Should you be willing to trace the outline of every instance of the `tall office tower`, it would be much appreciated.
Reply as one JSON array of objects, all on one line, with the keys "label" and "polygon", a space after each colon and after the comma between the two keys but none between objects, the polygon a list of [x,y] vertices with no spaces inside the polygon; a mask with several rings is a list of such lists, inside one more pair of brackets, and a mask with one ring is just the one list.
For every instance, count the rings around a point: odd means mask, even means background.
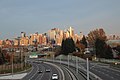
[{"label": "tall office tower", "polygon": [[63,31],[61,30],[60,29],[56,35],[56,39],[55,42],[56,40],[56,45],[61,45],[63,37]]},{"label": "tall office tower", "polygon": [[69,32],[69,37],[75,38],[74,37],[74,29],[71,27],[70,26],[68,30]]},{"label": "tall office tower", "polygon": [[51,29],[48,33],[49,39],[51,40],[55,40],[56,36],[56,30],[55,32],[56,28],[53,29]]},{"label": "tall office tower", "polygon": [[49,43],[55,44],[56,42],[55,43],[56,37],[57,33],[58,35],[58,31],[59,29],[58,28],[54,28],[48,31],[48,39]]},{"label": "tall office tower", "polygon": [[21,37],[26,37],[26,33],[25,32],[21,32]]},{"label": "tall office tower", "polygon": [[33,33],[35,34],[30,34],[30,40],[29,41],[30,45],[33,45],[39,42],[39,38],[38,33]]},{"label": "tall office tower", "polygon": [[47,39],[46,35],[42,34],[37,35],[39,36],[39,40],[38,43],[42,45],[46,45],[47,43]]}]

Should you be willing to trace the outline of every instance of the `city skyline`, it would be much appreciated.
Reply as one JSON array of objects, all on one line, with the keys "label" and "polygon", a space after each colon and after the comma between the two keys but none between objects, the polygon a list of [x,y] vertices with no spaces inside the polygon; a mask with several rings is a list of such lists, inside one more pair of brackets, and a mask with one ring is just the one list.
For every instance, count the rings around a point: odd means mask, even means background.
[{"label": "city skyline", "polygon": [[102,28],[105,30],[106,34],[120,34],[119,32],[120,28],[119,29],[120,23],[119,24],[120,19],[120,15],[119,17],[120,11],[120,9],[119,0],[113,1],[114,0],[109,0],[103,1],[105,0],[96,1],[92,0],[90,1],[80,0],[71,1],[73,0],[59,1],[54,0],[52,1],[43,1],[39,0],[35,1],[29,0],[22,0],[18,1],[14,0],[10,1],[1,0],[0,3],[0,39],[3,39],[12,38],[20,35],[20,32],[25,32],[28,34],[34,33],[36,32],[43,33],[55,27],[55,28],[59,28],[63,30],[71,26],[74,28],[75,32],[76,33],[83,32],[83,34],[87,35],[90,31],[95,29],[98,28]]}]

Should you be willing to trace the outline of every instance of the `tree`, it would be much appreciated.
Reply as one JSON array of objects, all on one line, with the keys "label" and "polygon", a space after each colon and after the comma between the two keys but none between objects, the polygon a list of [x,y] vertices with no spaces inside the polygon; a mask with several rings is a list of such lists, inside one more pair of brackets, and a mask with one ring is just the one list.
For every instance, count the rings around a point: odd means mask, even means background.
[{"label": "tree", "polygon": [[79,42],[81,43],[86,46],[84,47],[87,48],[87,42],[85,36],[83,36],[82,40]]},{"label": "tree", "polygon": [[63,40],[65,39],[62,40],[61,53],[65,55],[69,55],[67,54],[71,53],[75,51],[75,46],[74,42],[72,38],[66,38],[68,39]]},{"label": "tree", "polygon": [[104,53],[105,53],[104,50],[105,52],[104,48],[105,42],[104,41],[99,39],[100,38],[97,38],[95,44],[96,52],[96,56],[100,58],[100,57],[105,56]]},{"label": "tree", "polygon": [[106,46],[105,50],[106,48],[105,53],[105,58],[108,59],[112,59],[113,58],[112,49],[109,45],[106,45]]},{"label": "tree", "polygon": [[95,43],[96,51],[96,56],[100,58],[105,58],[110,59],[108,58],[113,58],[112,49],[111,47],[107,45],[105,41],[98,38],[97,38]]},{"label": "tree", "polygon": [[5,61],[4,53],[0,47],[0,64],[3,64]]},{"label": "tree", "polygon": [[76,47],[78,51],[82,53],[84,51],[85,47],[84,43],[83,45],[78,39],[76,42]]},{"label": "tree", "polygon": [[99,29],[97,29],[89,32],[88,37],[87,39],[90,45],[91,46],[95,46],[95,43],[98,37],[101,41],[102,40],[106,41],[107,39],[105,32],[102,28]]}]

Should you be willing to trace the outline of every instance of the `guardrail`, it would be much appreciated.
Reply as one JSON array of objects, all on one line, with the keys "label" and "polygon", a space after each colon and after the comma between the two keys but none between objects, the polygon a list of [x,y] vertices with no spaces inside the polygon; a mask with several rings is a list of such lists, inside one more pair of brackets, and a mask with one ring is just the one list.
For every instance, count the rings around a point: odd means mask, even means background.
[{"label": "guardrail", "polygon": [[[78,69],[80,74],[81,73],[84,77],[86,77],[87,80],[86,74],[87,75],[86,73],[88,71],[83,67],[79,66]],[[48,61],[49,62],[53,62],[60,63],[66,65],[68,65],[68,62],[61,61],[57,60],[45,59],[47,60],[43,59],[38,59],[41,60]],[[102,79],[93,73],[92,72],[88,72],[90,73],[90,80],[102,80]],[[69,65],[75,68],[76,67],[75,64],[71,63],[69,63]],[[92,77],[91,78],[91,76],[92,76]]]},{"label": "guardrail", "polygon": [[120,64],[120,60],[112,59],[99,58],[97,58],[96,61],[98,61],[108,63],[116,63]]}]

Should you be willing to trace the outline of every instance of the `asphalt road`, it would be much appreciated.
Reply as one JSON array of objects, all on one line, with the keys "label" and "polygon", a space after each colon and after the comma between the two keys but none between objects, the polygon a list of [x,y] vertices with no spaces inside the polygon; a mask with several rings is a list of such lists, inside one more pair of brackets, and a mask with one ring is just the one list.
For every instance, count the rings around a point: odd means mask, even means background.
[{"label": "asphalt road", "polygon": [[[99,77],[103,80],[120,80],[120,71],[118,70],[112,69],[109,65],[101,63],[97,63],[95,62],[89,61],[89,68],[90,72],[91,72],[98,76]],[[78,65],[83,67],[85,70],[87,66],[86,65],[86,61],[84,61],[80,59],[79,59],[78,63],[79,61]],[[75,60],[71,60],[68,62],[75,64],[76,64]],[[62,61],[67,62],[67,60],[64,60]]]},{"label": "asphalt road", "polygon": [[[111,66],[107,65],[100,63],[101,64],[98,63],[90,62],[90,71],[100,77],[101,79],[106,80],[120,80],[120,71],[110,68],[110,67]],[[79,63],[79,65],[82,65],[85,69],[86,67],[86,63]]]},{"label": "asphalt road", "polygon": [[[51,80],[52,75],[53,73],[57,73],[59,77],[61,74],[59,74],[59,72],[57,68],[51,65],[49,65],[45,63],[32,63],[33,68],[32,68],[31,72],[30,72],[21,80]],[[50,72],[47,72],[44,70],[49,69],[50,69]],[[42,70],[42,73],[38,73],[38,70]],[[61,79],[61,78],[60,77],[60,79]]]},{"label": "asphalt road", "polygon": [[[99,77],[103,80],[120,80],[120,71],[118,70],[117,70],[110,68],[110,66],[106,64],[93,62],[91,61],[89,61],[89,68],[90,72],[91,72],[98,76]],[[79,60],[78,63],[79,61],[78,65],[83,67],[85,70],[87,66],[85,65],[87,65],[86,62],[86,61],[81,60],[83,61]],[[76,60],[71,60],[70,62],[74,64],[76,64],[75,61]],[[67,63],[67,60],[63,60],[66,61]]]},{"label": "asphalt road", "polygon": [[[52,65],[50,65],[54,63],[47,64],[49,63],[44,62],[42,63],[36,60],[34,60],[30,62],[33,62],[31,63],[33,68],[32,69],[22,80],[51,80],[52,74],[56,73],[57,75],[58,73],[59,79],[59,80],[63,80],[63,76],[64,75],[65,80],[77,80],[77,79],[74,74],[63,66],[57,65],[56,64]],[[57,66],[62,70],[64,74],[61,74],[63,73],[55,66]],[[50,72],[47,72],[44,70],[49,69],[50,69]],[[43,73],[38,73],[38,70],[41,70],[42,72]]]}]

